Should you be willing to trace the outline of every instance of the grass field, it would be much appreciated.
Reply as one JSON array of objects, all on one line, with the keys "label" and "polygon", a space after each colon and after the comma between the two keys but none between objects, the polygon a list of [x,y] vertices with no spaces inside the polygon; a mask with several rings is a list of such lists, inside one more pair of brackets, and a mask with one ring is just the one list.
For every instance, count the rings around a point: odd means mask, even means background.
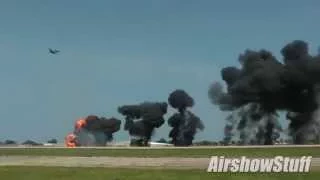
[{"label": "grass field", "polygon": [[75,149],[69,148],[71,149],[37,148],[24,148],[20,149],[14,148],[10,148],[0,149],[0,156],[9,155],[47,156],[82,156],[84,157],[97,156],[128,157],[209,157],[215,155],[219,156],[220,155],[231,157],[247,156],[254,157],[269,157],[281,155],[286,156],[304,156],[306,155],[316,157],[320,157],[320,147],[294,147],[296,148],[288,147],[280,147],[278,148],[228,148],[218,149],[214,148],[196,149],[178,149],[120,149]]},{"label": "grass field", "polygon": [[95,180],[166,180],[196,180],[194,179],[208,180],[219,179],[224,180],[228,179],[239,180],[275,180],[279,179],[284,180],[300,180],[304,179],[313,180],[318,180],[320,176],[320,172],[315,172],[303,174],[234,174],[218,174],[208,173],[204,171],[198,171],[170,170],[151,170],[117,169],[95,168],[80,168],[36,167],[0,167],[0,175],[1,179],[6,180],[44,180],[42,179],[51,180],[88,180],[86,179]]}]

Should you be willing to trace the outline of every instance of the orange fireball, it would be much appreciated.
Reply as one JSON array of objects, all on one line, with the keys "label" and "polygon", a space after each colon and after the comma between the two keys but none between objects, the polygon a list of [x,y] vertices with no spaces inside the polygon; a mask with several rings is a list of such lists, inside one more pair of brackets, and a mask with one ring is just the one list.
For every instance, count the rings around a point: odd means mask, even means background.
[{"label": "orange fireball", "polygon": [[71,147],[76,147],[76,136],[72,133],[71,133],[67,135],[65,139],[65,145],[68,147],[73,148]]},{"label": "orange fireball", "polygon": [[76,121],[75,125],[75,129],[78,129],[76,130],[83,128],[86,124],[86,123],[85,119],[80,119]]}]

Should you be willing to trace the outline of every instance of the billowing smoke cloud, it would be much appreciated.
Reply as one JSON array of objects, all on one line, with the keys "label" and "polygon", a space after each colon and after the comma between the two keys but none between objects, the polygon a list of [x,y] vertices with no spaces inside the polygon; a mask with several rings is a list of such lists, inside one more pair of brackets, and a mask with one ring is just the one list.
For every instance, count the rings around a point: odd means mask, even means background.
[{"label": "billowing smoke cloud", "polygon": [[73,134],[69,134],[67,137],[68,141],[67,143],[70,147],[74,142],[74,146],[105,146],[107,142],[112,141],[113,139],[113,133],[119,131],[121,123],[121,121],[115,118],[112,118],[108,119],[104,117],[99,117],[94,115],[90,115],[84,119],[80,119],[76,121],[74,130]]},{"label": "billowing smoke cloud", "polygon": [[308,44],[300,40],[296,40],[284,46],[281,50],[283,58],[283,64],[273,56],[271,52],[264,50],[257,51],[247,50],[238,57],[242,68],[232,67],[222,68],[221,75],[227,86],[227,90],[225,93],[221,84],[217,83],[213,83],[209,89],[209,96],[212,103],[218,105],[222,111],[233,111],[229,118],[226,127],[227,140],[239,132],[240,138],[245,144],[254,141],[258,144],[272,144],[274,137],[278,137],[276,131],[281,129],[279,126],[277,112],[282,111],[287,112],[287,119],[290,120],[289,131],[289,135],[291,135],[293,142],[298,144],[319,141],[320,124],[319,107],[320,56],[311,56],[308,51]]},{"label": "billowing smoke cloud", "polygon": [[175,113],[174,115],[169,118],[168,123],[172,128],[170,132],[169,137],[172,138],[172,143],[176,146],[187,146],[192,145],[192,142],[196,133],[198,129],[203,130],[204,126],[202,122],[199,117],[198,117],[191,112],[186,109],[189,107],[193,107],[194,105],[194,101],[192,97],[191,97],[183,90],[177,89],[179,90],[176,90],[170,94],[168,99],[170,106],[171,106],[179,111],[179,113]]},{"label": "billowing smoke cloud", "polygon": [[159,127],[163,125],[165,121],[163,116],[167,113],[167,109],[168,105],[164,102],[146,102],[136,105],[125,105],[118,108],[118,112],[126,117],[126,121],[124,127],[125,130],[128,131],[131,137],[134,138],[131,143],[137,145],[144,146],[148,146],[148,142],[149,142],[153,134],[154,129]]}]

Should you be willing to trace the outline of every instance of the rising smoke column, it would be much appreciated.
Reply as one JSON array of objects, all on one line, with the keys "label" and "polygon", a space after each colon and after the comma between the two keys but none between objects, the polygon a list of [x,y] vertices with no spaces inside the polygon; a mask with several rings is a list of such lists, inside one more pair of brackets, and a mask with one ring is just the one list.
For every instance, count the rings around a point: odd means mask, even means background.
[{"label": "rising smoke column", "polygon": [[279,126],[277,115],[278,110],[287,112],[287,118],[290,122],[289,129],[290,134],[294,143],[300,144],[318,140],[319,132],[320,128],[319,123],[318,108],[319,101],[320,63],[319,56],[311,56],[308,51],[308,44],[300,40],[296,40],[284,46],[281,50],[283,58],[283,63],[279,62],[269,51],[263,50],[257,51],[247,50],[238,57],[242,68],[232,67],[226,67],[221,70],[221,75],[227,86],[227,92],[224,92],[221,84],[217,83],[213,83],[209,89],[209,96],[212,103],[218,105],[222,111],[233,111],[229,118],[229,122],[228,126],[232,126],[236,130],[233,132],[240,132],[240,138],[246,142],[253,140],[259,144],[263,141],[266,144],[272,144],[275,129]]},{"label": "rising smoke column", "polygon": [[82,118],[76,121],[74,129],[74,132],[68,135],[66,139],[66,143],[69,148],[73,144],[75,144],[75,146],[105,146],[107,142],[113,140],[113,133],[117,132],[120,129],[121,121],[115,118],[112,118],[108,119],[104,117],[99,117],[94,115],[90,115],[85,118]]},{"label": "rising smoke column", "polygon": [[191,112],[186,109],[189,107],[193,107],[194,105],[194,101],[192,97],[191,97],[183,90],[178,89],[174,91],[170,94],[168,99],[169,103],[171,106],[179,111],[179,113],[176,113],[168,119],[168,124],[173,128],[170,132],[169,137],[172,138],[172,143],[176,146],[187,146],[192,145],[192,142],[196,133],[198,129],[203,130],[204,126],[202,122],[199,117],[198,117]]},{"label": "rising smoke column", "polygon": [[152,136],[154,129],[159,127],[163,125],[165,121],[163,116],[167,113],[167,103],[163,102],[146,102],[136,105],[125,105],[118,108],[119,113],[126,117],[125,125],[124,126],[124,130],[128,131],[130,136],[138,138],[136,143],[132,140],[131,144],[134,144],[142,146],[148,146],[148,142],[149,142]]}]

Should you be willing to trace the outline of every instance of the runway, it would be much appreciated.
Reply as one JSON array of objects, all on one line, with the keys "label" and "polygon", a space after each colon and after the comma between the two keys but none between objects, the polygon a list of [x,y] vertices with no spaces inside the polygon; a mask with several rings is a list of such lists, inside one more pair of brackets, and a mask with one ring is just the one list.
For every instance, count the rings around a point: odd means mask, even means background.
[{"label": "runway", "polygon": [[[232,148],[289,148],[310,147],[320,147],[319,143],[315,145],[258,145],[238,146],[191,146],[185,147],[165,146],[160,146],[154,145],[156,146],[143,147],[123,146],[111,145],[113,146],[108,146],[96,147],[98,146],[92,147],[75,147],[78,149],[220,149],[227,148],[225,149]],[[0,149],[23,149],[27,148],[36,149],[75,149],[73,148],[69,148],[62,145],[44,146],[30,146],[21,145],[17,146],[0,146]]]},{"label": "runway", "polygon": [[[178,158],[174,157],[166,158],[141,158],[129,157],[131,158],[123,157],[63,157],[59,157],[51,156],[53,157],[43,156],[0,156],[0,166],[38,166],[61,167],[102,167],[125,168],[139,168],[172,169],[193,169],[206,170],[208,166],[210,161],[210,157],[206,158]],[[313,158],[311,162],[311,171],[316,171],[320,170],[320,158]]]},{"label": "runway", "polygon": [[[70,167],[98,167],[139,168],[182,169],[199,169],[206,170],[210,161],[210,156],[207,158],[194,158],[172,157],[151,158],[129,157],[80,157],[58,156],[24,156],[0,156],[0,166],[47,166]],[[119,146],[91,147],[77,147],[76,149],[206,149],[241,148],[287,148],[310,147],[320,147],[320,145],[272,145],[264,146],[258,145],[260,146],[197,146],[183,147],[161,146],[141,147]],[[0,146],[0,150],[3,149],[73,149],[75,148],[67,148],[63,146]],[[311,170],[320,170],[320,157],[313,157],[311,164]]]}]

